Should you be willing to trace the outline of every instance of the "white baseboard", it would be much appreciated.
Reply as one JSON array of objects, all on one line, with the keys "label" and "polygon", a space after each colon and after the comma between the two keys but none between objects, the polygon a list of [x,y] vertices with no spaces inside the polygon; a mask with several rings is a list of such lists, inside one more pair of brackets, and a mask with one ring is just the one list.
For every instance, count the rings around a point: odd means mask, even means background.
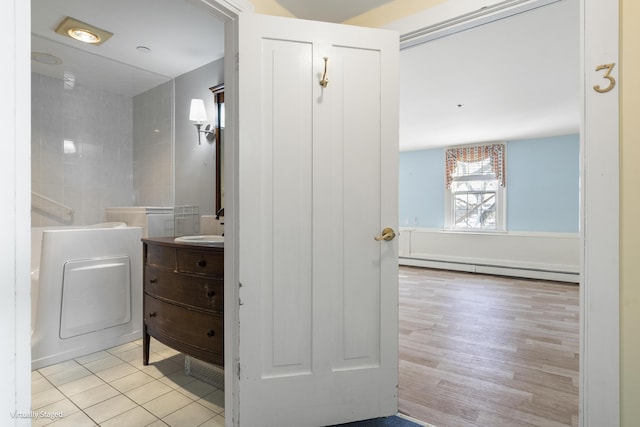
[{"label": "white baseboard", "polygon": [[580,279],[579,273],[571,272],[563,272],[538,269],[532,269],[494,265],[483,265],[450,261],[444,261],[404,257],[400,257],[399,260],[400,265],[449,270],[498,275],[526,278],[567,282],[574,283],[579,283]]}]

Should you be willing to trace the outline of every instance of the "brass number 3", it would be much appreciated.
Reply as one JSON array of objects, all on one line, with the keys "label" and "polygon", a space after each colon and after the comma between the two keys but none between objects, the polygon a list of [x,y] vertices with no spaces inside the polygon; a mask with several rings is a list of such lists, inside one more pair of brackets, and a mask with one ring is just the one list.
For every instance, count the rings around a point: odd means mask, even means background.
[{"label": "brass number 3", "polygon": [[600,71],[605,69],[607,70],[603,77],[604,78],[609,80],[609,84],[606,88],[601,88],[600,85],[594,85],[594,90],[600,93],[605,93],[611,91],[614,87],[616,83],[615,78],[610,75],[615,63],[600,65],[596,67],[595,71]]}]

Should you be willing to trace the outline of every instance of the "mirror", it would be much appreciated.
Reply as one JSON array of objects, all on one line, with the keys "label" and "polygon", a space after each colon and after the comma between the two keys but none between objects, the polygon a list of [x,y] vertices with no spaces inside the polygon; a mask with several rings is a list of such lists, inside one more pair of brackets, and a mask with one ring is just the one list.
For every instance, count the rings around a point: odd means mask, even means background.
[{"label": "mirror", "polygon": [[225,122],[224,118],[225,114],[224,101],[224,84],[220,84],[209,88],[213,94],[216,114],[215,133],[215,206],[216,217],[224,216],[224,164],[223,160],[224,156],[224,149],[223,134]]}]

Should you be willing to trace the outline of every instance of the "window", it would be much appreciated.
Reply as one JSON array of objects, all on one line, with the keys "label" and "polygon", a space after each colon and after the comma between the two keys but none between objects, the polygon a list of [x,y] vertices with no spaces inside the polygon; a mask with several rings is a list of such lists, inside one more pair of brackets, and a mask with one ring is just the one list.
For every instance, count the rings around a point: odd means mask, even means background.
[{"label": "window", "polygon": [[505,230],[505,212],[504,189],[505,184],[504,163],[504,144],[490,144],[492,145],[472,146],[447,149],[445,153],[446,171],[446,199],[445,208],[446,228],[454,230],[499,231]]}]

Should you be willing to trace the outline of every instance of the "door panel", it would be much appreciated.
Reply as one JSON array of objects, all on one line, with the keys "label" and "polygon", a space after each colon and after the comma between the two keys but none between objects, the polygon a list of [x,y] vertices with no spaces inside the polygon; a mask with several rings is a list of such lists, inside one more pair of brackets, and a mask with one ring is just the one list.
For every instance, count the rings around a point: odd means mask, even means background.
[{"label": "door panel", "polygon": [[[240,62],[239,193],[240,334],[239,422],[245,426],[286,426],[327,425],[394,414],[397,410],[397,241],[374,241],[384,227],[397,227],[398,35],[385,31],[254,15],[240,16],[239,27]],[[325,88],[319,84],[325,72],[329,82]]]},{"label": "door panel", "polygon": [[310,174],[312,159],[312,92],[310,88],[312,44],[266,39],[262,44],[264,80],[262,100],[264,113],[262,151],[263,155],[262,186],[263,254],[270,258],[264,265],[263,279],[262,324],[264,341],[263,352],[263,375],[276,377],[310,372],[311,366],[311,273],[311,243],[312,183]]},{"label": "door panel", "polygon": [[338,183],[342,194],[343,203],[340,223],[350,225],[343,228],[343,277],[340,285],[342,296],[340,307],[342,308],[339,318],[343,319],[336,334],[341,337],[339,357],[335,362],[334,369],[358,368],[378,365],[380,354],[380,270],[371,266],[380,266],[380,245],[372,239],[381,228],[380,161],[381,138],[380,133],[380,51],[345,47],[336,47],[332,53],[332,70],[336,75],[331,89],[339,95],[332,107],[335,111],[333,138],[338,146],[333,148],[343,153],[342,183]]}]

